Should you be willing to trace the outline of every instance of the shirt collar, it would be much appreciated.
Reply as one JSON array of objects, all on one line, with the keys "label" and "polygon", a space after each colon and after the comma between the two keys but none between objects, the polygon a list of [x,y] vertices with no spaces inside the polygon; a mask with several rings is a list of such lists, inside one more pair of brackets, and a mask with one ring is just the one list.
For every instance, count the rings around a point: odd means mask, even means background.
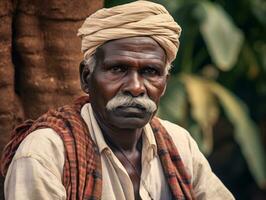
[{"label": "shirt collar", "polygon": [[150,147],[153,151],[153,156],[156,156],[157,154],[157,146],[154,134],[152,129],[149,123],[146,126],[145,124],[144,131],[145,134],[143,135],[144,143],[146,140],[147,144],[148,145],[144,145],[147,146],[149,149]]}]

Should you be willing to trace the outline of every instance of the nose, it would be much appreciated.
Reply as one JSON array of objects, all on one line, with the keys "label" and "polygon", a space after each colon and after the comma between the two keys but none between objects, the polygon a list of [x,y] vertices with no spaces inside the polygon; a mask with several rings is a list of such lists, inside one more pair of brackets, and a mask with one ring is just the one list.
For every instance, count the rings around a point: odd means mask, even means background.
[{"label": "nose", "polygon": [[126,81],[124,85],[123,92],[124,94],[128,94],[134,97],[141,96],[143,96],[144,95],[146,91],[143,80],[143,76],[142,78],[138,73],[139,72],[132,72],[127,75]]}]

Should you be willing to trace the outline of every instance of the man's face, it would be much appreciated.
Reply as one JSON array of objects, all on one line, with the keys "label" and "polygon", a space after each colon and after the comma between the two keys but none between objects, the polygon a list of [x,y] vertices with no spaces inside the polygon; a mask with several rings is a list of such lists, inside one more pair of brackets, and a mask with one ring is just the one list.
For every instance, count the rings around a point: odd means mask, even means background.
[{"label": "man's face", "polygon": [[150,120],[156,112],[159,101],[165,90],[167,80],[166,61],[166,56],[164,51],[151,37],[131,37],[133,38],[128,38],[111,41],[101,46],[97,52],[97,63],[88,81],[90,99],[94,112],[99,123],[104,123],[105,126],[112,128],[121,128],[132,129],[144,127]]}]

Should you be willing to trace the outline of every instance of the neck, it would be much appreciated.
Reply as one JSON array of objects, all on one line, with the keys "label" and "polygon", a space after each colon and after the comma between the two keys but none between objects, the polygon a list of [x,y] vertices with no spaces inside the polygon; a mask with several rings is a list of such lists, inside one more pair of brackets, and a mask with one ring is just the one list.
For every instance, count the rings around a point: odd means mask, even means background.
[{"label": "neck", "polygon": [[107,125],[100,120],[98,120],[98,118],[95,114],[95,117],[103,134],[103,136],[105,140],[109,146],[113,144],[114,145],[129,153],[138,150],[138,144],[140,143],[143,130],[143,128],[129,129],[120,129],[122,128],[111,127]]},{"label": "neck", "polygon": [[116,130],[108,129],[104,128],[106,127],[100,126],[104,137],[108,145],[113,145],[123,150],[128,153],[136,151],[138,148],[137,149],[138,144],[141,140],[141,136],[143,131],[143,128],[139,129],[122,129]]}]

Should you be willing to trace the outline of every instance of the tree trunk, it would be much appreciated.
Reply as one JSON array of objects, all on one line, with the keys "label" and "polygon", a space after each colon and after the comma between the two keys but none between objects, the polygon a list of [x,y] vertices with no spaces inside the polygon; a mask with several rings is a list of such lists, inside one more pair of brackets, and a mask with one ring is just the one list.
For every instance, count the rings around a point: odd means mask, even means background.
[{"label": "tree trunk", "polygon": [[[78,28],[80,27],[86,17],[103,6],[103,0],[48,0],[44,1],[38,0],[33,1],[27,0],[0,0],[0,101],[0,152],[9,138],[10,131],[19,123],[28,118],[36,118],[50,108],[57,107],[71,102],[75,96],[79,96],[81,94],[78,71],[79,67],[79,63],[82,59],[82,55],[80,49],[80,39],[76,36]],[[1,186],[0,192],[3,187]]]}]

